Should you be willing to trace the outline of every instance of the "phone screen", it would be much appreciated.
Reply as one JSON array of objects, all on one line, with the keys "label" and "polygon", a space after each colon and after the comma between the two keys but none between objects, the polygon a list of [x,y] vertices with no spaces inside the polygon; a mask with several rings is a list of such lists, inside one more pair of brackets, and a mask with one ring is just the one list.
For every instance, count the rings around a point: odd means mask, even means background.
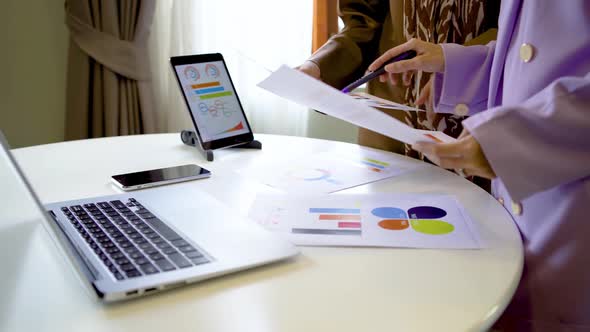
[{"label": "phone screen", "polygon": [[187,165],[156,169],[117,175],[111,177],[125,187],[130,187],[161,182],[186,179],[186,180],[206,177],[210,176],[210,171],[197,165],[191,164]]},{"label": "phone screen", "polygon": [[174,69],[201,139],[203,143],[220,140],[226,138],[246,134],[251,132],[235,90],[223,61],[208,61],[206,62],[174,65]]}]

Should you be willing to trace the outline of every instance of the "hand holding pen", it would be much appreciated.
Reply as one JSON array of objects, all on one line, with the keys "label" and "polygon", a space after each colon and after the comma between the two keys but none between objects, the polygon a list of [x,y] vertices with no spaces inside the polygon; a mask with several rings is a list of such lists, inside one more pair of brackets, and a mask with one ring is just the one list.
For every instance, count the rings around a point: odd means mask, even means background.
[{"label": "hand holding pen", "polygon": [[[445,65],[443,50],[441,46],[436,44],[426,42],[416,39],[412,39],[407,42],[390,49],[377,59],[369,66],[368,71],[374,71],[383,67],[384,71],[379,80],[384,83],[389,78],[393,84],[397,83],[393,75],[389,74],[399,73],[403,73],[403,78],[404,82],[409,81],[409,77],[416,71],[433,72],[443,72]],[[399,61],[389,62],[394,58],[409,51],[413,51],[417,54],[412,58]]]},{"label": "hand holding pen", "polygon": [[[383,61],[379,66],[373,66],[373,68],[369,67],[369,70],[367,74],[345,87],[341,91],[345,93],[348,93],[352,91],[356,88],[369,81],[377,77],[383,76],[386,72],[385,68],[386,66],[395,62],[408,60],[413,58],[416,56],[416,52],[412,50],[409,50],[393,57]],[[374,61],[372,65],[378,60],[383,58],[383,56]]]}]

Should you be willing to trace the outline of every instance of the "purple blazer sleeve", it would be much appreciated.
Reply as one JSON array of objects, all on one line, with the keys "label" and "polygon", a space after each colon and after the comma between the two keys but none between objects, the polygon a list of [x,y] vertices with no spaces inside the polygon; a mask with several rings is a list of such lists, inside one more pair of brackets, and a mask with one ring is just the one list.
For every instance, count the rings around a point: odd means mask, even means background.
[{"label": "purple blazer sleeve", "polygon": [[485,155],[495,172],[502,180],[513,199],[522,200],[535,193],[543,191],[561,184],[566,184],[590,176],[590,73],[582,77],[563,77],[554,81],[544,89],[517,106],[502,106],[490,109],[463,121],[464,127],[468,129],[481,145]]},{"label": "purple blazer sleeve", "polygon": [[463,46],[456,44],[441,44],[445,60],[445,68],[444,73],[436,73],[434,84],[434,99],[435,111],[441,113],[453,113],[457,104],[466,104],[469,108],[469,115],[485,110],[487,106],[491,66],[495,48],[495,40],[485,45],[467,46]]}]

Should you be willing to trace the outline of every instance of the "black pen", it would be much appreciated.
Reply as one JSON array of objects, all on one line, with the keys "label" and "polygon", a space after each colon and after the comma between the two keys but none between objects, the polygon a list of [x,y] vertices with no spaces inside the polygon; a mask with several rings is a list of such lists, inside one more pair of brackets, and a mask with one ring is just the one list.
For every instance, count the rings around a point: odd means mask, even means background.
[{"label": "black pen", "polygon": [[384,67],[389,64],[398,61],[410,59],[416,56],[416,52],[412,50],[401,53],[394,57],[383,64],[380,68],[375,71],[371,72],[355,81],[344,88],[341,91],[345,93],[349,93],[350,92],[361,85],[383,74],[385,71]]}]

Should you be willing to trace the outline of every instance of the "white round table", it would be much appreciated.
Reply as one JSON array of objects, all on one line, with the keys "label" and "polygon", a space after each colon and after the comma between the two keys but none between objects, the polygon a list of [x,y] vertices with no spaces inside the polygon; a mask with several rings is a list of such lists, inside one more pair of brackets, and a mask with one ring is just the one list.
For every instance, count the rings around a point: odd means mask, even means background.
[{"label": "white round table", "polygon": [[[393,192],[433,192],[454,194],[477,224],[487,248],[479,250],[440,250],[383,248],[300,247],[301,254],[294,259],[226,276],[127,302],[105,305],[94,299],[82,286],[78,276],[58,250],[45,229],[39,225],[27,225],[0,236],[1,248],[12,248],[23,257],[1,277],[0,330],[7,331],[233,331],[340,331],[486,331],[499,316],[509,302],[520,279],[523,263],[523,249],[519,233],[507,211],[491,196],[465,179],[434,166],[429,165],[400,176],[350,189],[349,193]],[[117,193],[108,180],[112,174],[190,163],[200,164],[214,172],[211,179],[183,183],[198,187],[245,214],[257,193],[266,192],[270,188],[232,172],[260,158],[279,160],[333,148],[362,149],[353,144],[297,137],[256,135],[263,145],[263,150],[231,149],[216,151],[215,162],[207,162],[195,148],[183,145],[178,134],[158,134],[85,140],[37,146],[12,151],[43,203]],[[408,163],[419,162],[398,155]]]}]

